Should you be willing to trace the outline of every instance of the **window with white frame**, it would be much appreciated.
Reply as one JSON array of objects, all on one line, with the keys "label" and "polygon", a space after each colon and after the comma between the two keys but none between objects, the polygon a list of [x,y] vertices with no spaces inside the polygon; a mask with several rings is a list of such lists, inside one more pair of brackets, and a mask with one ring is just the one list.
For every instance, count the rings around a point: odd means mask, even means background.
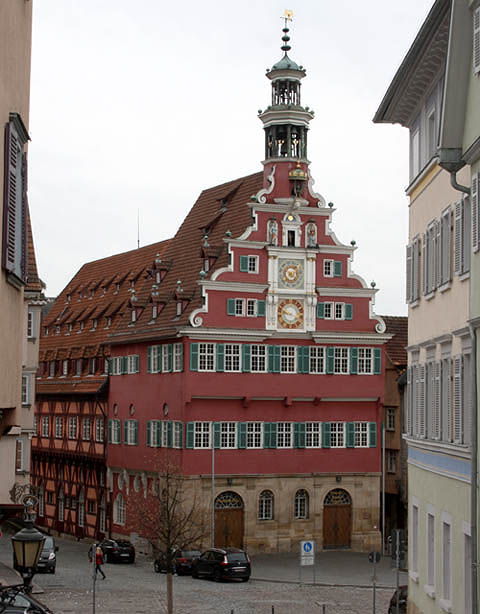
[{"label": "window with white frame", "polygon": [[241,349],[239,344],[225,344],[224,349],[224,370],[230,372],[239,372],[241,369]]},{"label": "window with white frame", "polygon": [[258,273],[258,256],[254,256],[250,255],[248,257],[248,272],[251,273]]},{"label": "window with white frame", "polygon": [[296,373],[296,346],[281,346],[281,347],[280,373]]},{"label": "window with white frame", "polygon": [[386,407],[386,429],[390,431],[394,431],[395,429],[395,408],[388,407],[387,409]]},{"label": "window with white frame", "polygon": [[265,490],[260,493],[259,501],[258,520],[273,520],[274,516],[274,499],[273,494],[270,490]]},{"label": "window with white frame", "polygon": [[89,441],[91,437],[91,419],[89,418],[84,418],[82,422],[82,439],[85,441]]},{"label": "window with white frame", "polygon": [[292,435],[293,429],[293,424],[288,422],[277,422],[277,448],[291,448],[293,441]]},{"label": "window with white frame", "polygon": [[19,438],[16,441],[15,465],[15,472],[22,472],[25,470],[24,453],[24,443],[23,439]]},{"label": "window with white frame", "polygon": [[139,371],[139,355],[135,354],[133,355],[128,355],[127,358],[127,373],[129,374],[138,373]]},{"label": "window with white frame", "polygon": [[182,448],[182,423],[177,421],[176,420],[173,424],[173,447],[176,448]]},{"label": "window with white frame", "polygon": [[194,422],[194,448],[210,448],[211,426],[211,422]]},{"label": "window with white frame", "polygon": [[339,447],[345,447],[345,422],[330,422],[330,448]]},{"label": "window with white frame", "polygon": [[125,445],[138,445],[138,420],[130,419],[125,421]]},{"label": "window with white frame", "polygon": [[222,422],[220,425],[220,448],[236,448],[236,422]]},{"label": "window with white frame", "polygon": [[294,505],[294,518],[298,520],[308,519],[309,515],[309,497],[307,492],[305,489],[301,489],[296,492],[295,496]]},{"label": "window with white frame", "polygon": [[49,416],[42,416],[41,423],[41,436],[45,438],[50,436],[49,435]]},{"label": "window with white frame", "polygon": [[235,310],[235,316],[244,316],[245,314],[245,300],[240,298],[236,298],[235,300],[234,298]]},{"label": "window with white frame", "polygon": [[36,414],[34,415],[33,424],[33,430],[35,435],[39,434],[38,433],[38,418]]},{"label": "window with white frame", "polygon": [[337,301],[334,305],[335,315],[335,319],[340,320],[346,319],[345,318],[345,304],[343,303],[337,303]]},{"label": "window with white frame", "polygon": [[262,438],[263,426],[261,422],[248,422],[246,430],[246,444],[247,448],[256,448],[254,449],[262,448]]},{"label": "window with white frame", "polygon": [[66,359],[62,361],[62,376],[64,376],[65,377],[68,373],[68,363],[69,363],[68,359]]},{"label": "window with white frame", "polygon": [[349,356],[349,349],[346,347],[334,347],[334,374],[348,374],[349,372],[348,360]]},{"label": "window with white frame", "polygon": [[198,343],[198,365],[199,371],[215,371],[215,343]]},{"label": "window with white frame", "polygon": [[325,347],[309,347],[309,373],[325,373]]},{"label": "window with white frame", "polygon": [[111,371],[112,375],[121,375],[123,372],[123,357],[117,356],[118,357],[113,357],[109,360],[111,360]]},{"label": "window with white frame", "polygon": [[426,583],[430,588],[431,591],[435,585],[435,517],[433,513],[427,511],[426,520],[426,563],[427,567],[426,572]]},{"label": "window with white frame", "polygon": [[257,300],[255,299],[247,299],[246,302],[246,315],[249,317],[256,317],[257,315]]},{"label": "window with white frame", "polygon": [[77,417],[71,416],[68,419],[68,438],[72,440],[77,439]]},{"label": "window with white frame", "polygon": [[64,438],[63,437],[63,418],[60,416],[56,416],[55,419],[55,438],[60,439]]},{"label": "window with white frame", "polygon": [[169,344],[165,344],[161,346],[162,350],[162,372],[168,372],[169,370]]},{"label": "window with white frame", "polygon": [[321,448],[321,435],[322,437],[321,422],[305,422],[305,448]]},{"label": "window with white frame", "polygon": [[162,422],[161,435],[161,446],[165,448],[168,447],[169,440],[168,433],[168,423],[164,421]]},{"label": "window with white frame", "polygon": [[54,377],[55,375],[55,361],[50,361],[49,364],[49,377]]},{"label": "window with white frame", "polygon": [[121,421],[118,419],[111,419],[109,423],[109,433],[110,443],[115,444],[121,444]]},{"label": "window with white frame", "polygon": [[358,374],[373,374],[373,353],[372,348],[358,348]]},{"label": "window with white frame", "polygon": [[93,357],[89,359],[88,364],[88,375],[92,376],[93,375],[95,374],[96,368],[96,361],[95,357]]},{"label": "window with white frame", "polygon": [[250,351],[250,355],[251,367],[250,365],[251,372],[266,372],[267,363],[266,362],[266,353],[267,347],[264,345],[251,345]]},{"label": "window with white frame", "polygon": [[77,359],[76,362],[76,376],[81,376],[82,372],[82,359]]},{"label": "window with white frame", "polygon": [[354,447],[368,447],[369,442],[368,440],[369,422],[354,422]]},{"label": "window with white frame", "polygon": [[183,370],[183,343],[174,343],[173,346],[173,371],[179,372]]},{"label": "window with white frame", "polygon": [[104,442],[105,430],[105,423],[103,418],[96,418],[95,423],[95,438],[96,442],[100,442],[98,443]]},{"label": "window with white frame", "polygon": [[448,515],[444,515],[442,522],[442,597],[445,602],[451,602],[452,567],[452,562],[451,557],[452,553],[451,544],[451,521]]},{"label": "window with white frame", "polygon": [[334,319],[334,303],[332,302],[325,302],[324,305],[324,319]]},{"label": "window with white frame", "polygon": [[83,489],[82,489],[79,496],[78,500],[77,521],[78,526],[83,527],[85,526],[85,494]]},{"label": "window with white frame", "polygon": [[333,277],[334,273],[334,262],[333,260],[329,260],[325,259],[323,263],[323,273],[324,277]]},{"label": "window with white frame", "polygon": [[114,524],[121,525],[125,525],[126,521],[126,507],[124,498],[122,494],[118,493],[114,501],[113,512],[113,520]]},{"label": "window with white frame", "polygon": [[31,339],[35,336],[34,325],[34,315],[32,311],[28,309],[27,316],[27,338]]},{"label": "window with white frame", "polygon": [[386,459],[386,464],[387,472],[390,473],[396,473],[397,467],[397,451],[395,450],[387,450]]},{"label": "window with white frame", "polygon": [[29,405],[30,403],[30,377],[27,375],[22,375],[22,380],[21,401],[22,405]]}]

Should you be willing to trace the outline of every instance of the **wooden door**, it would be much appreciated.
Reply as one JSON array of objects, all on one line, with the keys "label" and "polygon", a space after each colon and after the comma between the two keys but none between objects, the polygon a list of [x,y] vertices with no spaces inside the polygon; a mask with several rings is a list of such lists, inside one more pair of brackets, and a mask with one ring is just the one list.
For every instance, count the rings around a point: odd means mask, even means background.
[{"label": "wooden door", "polygon": [[215,547],[232,547],[243,548],[243,509],[235,509],[215,509]]},{"label": "wooden door", "polygon": [[350,547],[351,541],[351,505],[325,505],[323,512],[323,548],[341,548]]}]

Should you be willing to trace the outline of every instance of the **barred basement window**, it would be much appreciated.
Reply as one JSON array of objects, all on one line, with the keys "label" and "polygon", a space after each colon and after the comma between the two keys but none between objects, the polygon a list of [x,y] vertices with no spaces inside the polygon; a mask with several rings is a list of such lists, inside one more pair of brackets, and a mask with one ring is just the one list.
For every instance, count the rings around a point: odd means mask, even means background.
[{"label": "barred basement window", "polygon": [[236,448],[236,422],[222,422],[221,425],[220,435],[221,433],[220,446],[222,448]]},{"label": "barred basement window", "polygon": [[307,491],[303,489],[296,491],[294,503],[294,515],[295,519],[308,519],[309,515],[309,497]]},{"label": "barred basement window", "polygon": [[266,372],[266,345],[251,345],[251,372]]},{"label": "barred basement window", "polygon": [[259,499],[259,503],[258,520],[273,520],[274,516],[274,497],[272,491],[266,490],[260,494]]},{"label": "barred basement window", "polygon": [[305,425],[305,448],[321,448],[321,422],[307,422]]},{"label": "barred basement window", "polygon": [[247,422],[247,448],[262,448],[262,422]]}]

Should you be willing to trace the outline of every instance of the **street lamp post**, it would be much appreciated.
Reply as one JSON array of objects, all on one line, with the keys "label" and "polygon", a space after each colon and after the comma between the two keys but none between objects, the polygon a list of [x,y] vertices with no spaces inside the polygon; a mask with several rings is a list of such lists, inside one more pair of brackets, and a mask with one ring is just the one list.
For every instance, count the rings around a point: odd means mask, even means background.
[{"label": "street lamp post", "polygon": [[31,585],[32,579],[36,572],[39,558],[44,544],[45,538],[34,526],[34,521],[36,516],[33,510],[38,502],[37,498],[32,495],[25,495],[22,500],[24,507],[24,513],[25,527],[18,532],[11,538],[14,554],[15,566],[22,576],[24,585],[24,589],[26,593],[31,592]]}]

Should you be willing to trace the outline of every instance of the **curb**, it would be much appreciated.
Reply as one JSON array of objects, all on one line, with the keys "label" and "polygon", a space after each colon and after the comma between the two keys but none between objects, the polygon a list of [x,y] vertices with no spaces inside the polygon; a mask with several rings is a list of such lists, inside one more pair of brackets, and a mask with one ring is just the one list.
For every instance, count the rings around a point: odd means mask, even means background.
[{"label": "curb", "polygon": [[[305,586],[312,586],[328,588],[350,588],[371,589],[373,588],[372,584],[367,585],[361,584],[343,584],[314,582],[302,582],[290,580],[282,579],[276,579],[252,577],[251,576],[250,581],[266,582],[275,583],[298,585]],[[384,590],[396,590],[396,586],[379,585],[377,584],[375,589]]]}]

